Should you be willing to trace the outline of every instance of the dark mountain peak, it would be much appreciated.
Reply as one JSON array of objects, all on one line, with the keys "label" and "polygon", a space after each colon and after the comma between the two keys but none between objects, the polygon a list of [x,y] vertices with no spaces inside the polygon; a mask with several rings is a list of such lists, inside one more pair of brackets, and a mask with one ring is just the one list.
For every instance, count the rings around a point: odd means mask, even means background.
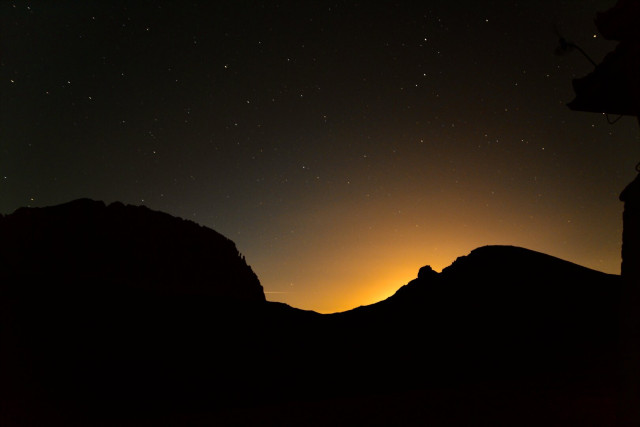
[{"label": "dark mountain peak", "polygon": [[499,245],[490,245],[474,249],[467,255],[459,257],[439,274],[428,265],[419,269],[418,277],[400,288],[390,297],[383,301],[353,310],[353,313],[373,313],[377,310],[393,316],[411,316],[424,311],[439,313],[441,305],[456,301],[455,311],[466,310],[472,313],[481,302],[486,310],[500,312],[510,306],[524,313],[534,313],[538,307],[551,305],[567,308],[575,306],[592,307],[599,301],[611,301],[618,290],[619,276],[596,271],[543,253],[515,246]]},{"label": "dark mountain peak", "polygon": [[166,294],[204,295],[241,300],[266,300],[258,279],[232,241],[212,230],[192,222],[141,206],[125,205],[119,202],[108,205],[101,201],[79,199],[64,204],[39,208],[20,208],[13,213],[0,218],[0,237],[4,243],[0,251],[2,275],[29,282],[34,287],[40,289],[46,284],[57,283],[74,288],[103,287],[107,289],[125,289]]},{"label": "dark mountain peak", "polygon": [[443,273],[453,270],[463,268],[473,265],[484,265],[499,266],[507,264],[514,261],[519,262],[529,262],[532,257],[540,257],[538,256],[550,257],[538,252],[520,247],[504,245],[487,245],[472,250],[468,255],[460,256],[449,266],[443,269]]},{"label": "dark mountain peak", "polygon": [[465,278],[481,277],[497,279],[509,279],[513,283],[530,282],[544,278],[552,278],[556,281],[562,278],[574,277],[569,283],[577,283],[582,276],[589,275],[606,275],[606,274],[539,252],[515,246],[499,245],[490,245],[474,249],[468,255],[459,257],[449,266],[442,270],[442,276],[454,278]]},{"label": "dark mountain peak", "polygon": [[15,212],[43,211],[42,210],[54,211],[52,210],[60,211],[95,210],[104,208],[106,206],[103,201],[95,200],[88,198],[80,198],[56,205],[37,208],[38,207],[22,207]]}]

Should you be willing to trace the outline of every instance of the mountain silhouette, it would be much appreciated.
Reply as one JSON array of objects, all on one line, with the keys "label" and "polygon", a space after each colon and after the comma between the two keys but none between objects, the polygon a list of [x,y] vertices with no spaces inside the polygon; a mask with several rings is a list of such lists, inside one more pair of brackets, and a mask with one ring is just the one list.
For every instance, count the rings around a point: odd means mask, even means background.
[{"label": "mountain silhouette", "polygon": [[258,279],[231,241],[211,229],[146,208],[83,199],[48,208],[23,208],[0,218],[1,367],[2,425],[266,425],[427,425],[604,425],[614,416],[619,358],[618,318],[621,286],[620,276],[601,273],[542,253],[511,246],[485,246],[457,259],[439,274],[427,266],[420,268],[417,277],[386,300],[342,313],[323,315],[266,300]]},{"label": "mountain silhouette", "polygon": [[49,286],[48,279],[55,277],[62,280],[53,287],[59,289],[74,285],[85,287],[89,282],[93,288],[98,281],[111,289],[118,287],[132,288],[156,293],[205,295],[243,300],[265,300],[264,294],[257,277],[247,265],[232,241],[212,230],[188,221],[146,208],[114,203],[107,207],[103,202],[80,199],[61,205],[43,208],[23,208],[1,219],[1,235],[3,243],[0,264],[4,273],[20,271],[20,279],[27,278],[34,285]]}]

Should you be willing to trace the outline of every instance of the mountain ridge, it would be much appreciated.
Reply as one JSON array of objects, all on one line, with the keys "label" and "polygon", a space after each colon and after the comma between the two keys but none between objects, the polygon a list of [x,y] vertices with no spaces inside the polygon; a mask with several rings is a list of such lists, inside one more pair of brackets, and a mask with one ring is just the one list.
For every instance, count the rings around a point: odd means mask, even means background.
[{"label": "mountain ridge", "polygon": [[[466,280],[476,282],[467,272],[472,271],[473,275],[484,274],[490,275],[500,271],[500,264],[507,265],[506,273],[504,269],[501,274],[513,274],[513,272],[526,266],[544,265],[547,267],[552,266],[558,270],[563,270],[563,276],[575,276],[575,280],[578,281],[585,277],[596,276],[605,281],[619,281],[620,275],[606,273],[590,268],[541,252],[513,245],[485,245],[472,250],[469,254],[457,257],[450,265],[444,268],[439,273],[433,270],[430,265],[425,265],[419,269],[417,277],[401,287],[392,295],[386,299],[372,304],[357,307],[351,310],[361,310],[367,307],[376,306],[402,297],[403,294],[411,292],[414,288],[432,285],[449,280],[455,281]],[[599,279],[590,278],[588,282]],[[532,277],[537,278],[535,271]]]},{"label": "mountain ridge", "polygon": [[[0,237],[4,243],[0,251],[0,275],[9,271],[27,271],[36,276],[55,274],[66,276],[86,276],[87,280],[107,280],[113,285],[136,287],[149,291],[174,293],[217,294],[224,298],[266,300],[258,279],[232,241],[216,231],[193,222],[142,206],[126,205],[117,201],[108,205],[103,202],[84,198],[53,206],[37,208],[19,208],[14,213],[0,217]],[[132,280],[122,283],[123,276]]]},{"label": "mountain ridge", "polygon": [[[439,273],[424,265],[414,279],[383,301],[340,313],[321,314],[267,301],[256,276],[230,240],[208,228],[145,208],[83,200],[48,208],[22,208],[0,218],[0,305],[0,394],[5,408],[27,408],[12,417],[28,420],[33,410],[48,419],[62,412],[82,426],[131,420],[205,413],[214,421],[234,411],[249,412],[260,420],[264,406],[293,408],[301,402],[368,401],[377,396],[390,403],[398,392],[432,396],[455,394],[439,403],[456,412],[463,392],[490,396],[501,389],[530,389],[557,399],[557,384],[581,397],[586,389],[596,389],[608,396],[617,379],[618,311],[621,277],[600,272],[538,252],[512,246],[483,246],[459,258]],[[430,418],[419,401],[402,409],[418,426]],[[274,425],[299,424],[299,419],[277,418],[271,418]],[[397,418],[370,419],[360,412],[355,417],[397,425]],[[527,395],[521,396],[514,407],[531,409]],[[487,416],[491,422],[506,416],[498,410]],[[44,424],[42,418],[22,425]],[[59,425],[74,425],[65,417]],[[582,425],[573,421],[554,425]],[[77,421],[75,413],[89,418]]]}]

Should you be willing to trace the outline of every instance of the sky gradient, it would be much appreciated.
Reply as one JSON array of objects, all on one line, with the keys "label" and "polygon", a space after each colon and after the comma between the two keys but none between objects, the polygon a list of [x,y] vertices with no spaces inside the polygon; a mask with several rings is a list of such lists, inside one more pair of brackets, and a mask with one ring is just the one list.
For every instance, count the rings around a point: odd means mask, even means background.
[{"label": "sky gradient", "polygon": [[618,194],[635,176],[634,166],[640,159],[640,131],[636,118],[624,117],[610,125],[603,115],[570,111],[565,104],[574,98],[570,79],[588,74],[594,67],[578,51],[556,54],[559,35],[579,45],[598,63],[616,44],[601,38],[593,22],[596,12],[611,8],[616,1],[425,1],[419,2],[251,1],[64,1],[0,2],[0,213],[7,214],[22,206],[49,206],[82,197],[147,206],[211,227],[234,241],[261,280],[267,299],[321,312],[341,311],[382,300],[415,277],[420,266],[429,265],[438,271],[480,245],[503,244],[527,247],[600,271],[619,274],[623,207]]}]

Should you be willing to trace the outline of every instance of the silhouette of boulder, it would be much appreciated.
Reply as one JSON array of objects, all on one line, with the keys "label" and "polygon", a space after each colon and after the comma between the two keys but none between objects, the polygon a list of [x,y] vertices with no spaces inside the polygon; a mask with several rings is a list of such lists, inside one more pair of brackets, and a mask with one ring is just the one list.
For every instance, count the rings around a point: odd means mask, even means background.
[{"label": "silhouette of boulder", "polygon": [[418,274],[417,278],[421,280],[428,280],[432,279],[437,276],[438,273],[433,270],[431,266],[427,265],[420,268]]}]

